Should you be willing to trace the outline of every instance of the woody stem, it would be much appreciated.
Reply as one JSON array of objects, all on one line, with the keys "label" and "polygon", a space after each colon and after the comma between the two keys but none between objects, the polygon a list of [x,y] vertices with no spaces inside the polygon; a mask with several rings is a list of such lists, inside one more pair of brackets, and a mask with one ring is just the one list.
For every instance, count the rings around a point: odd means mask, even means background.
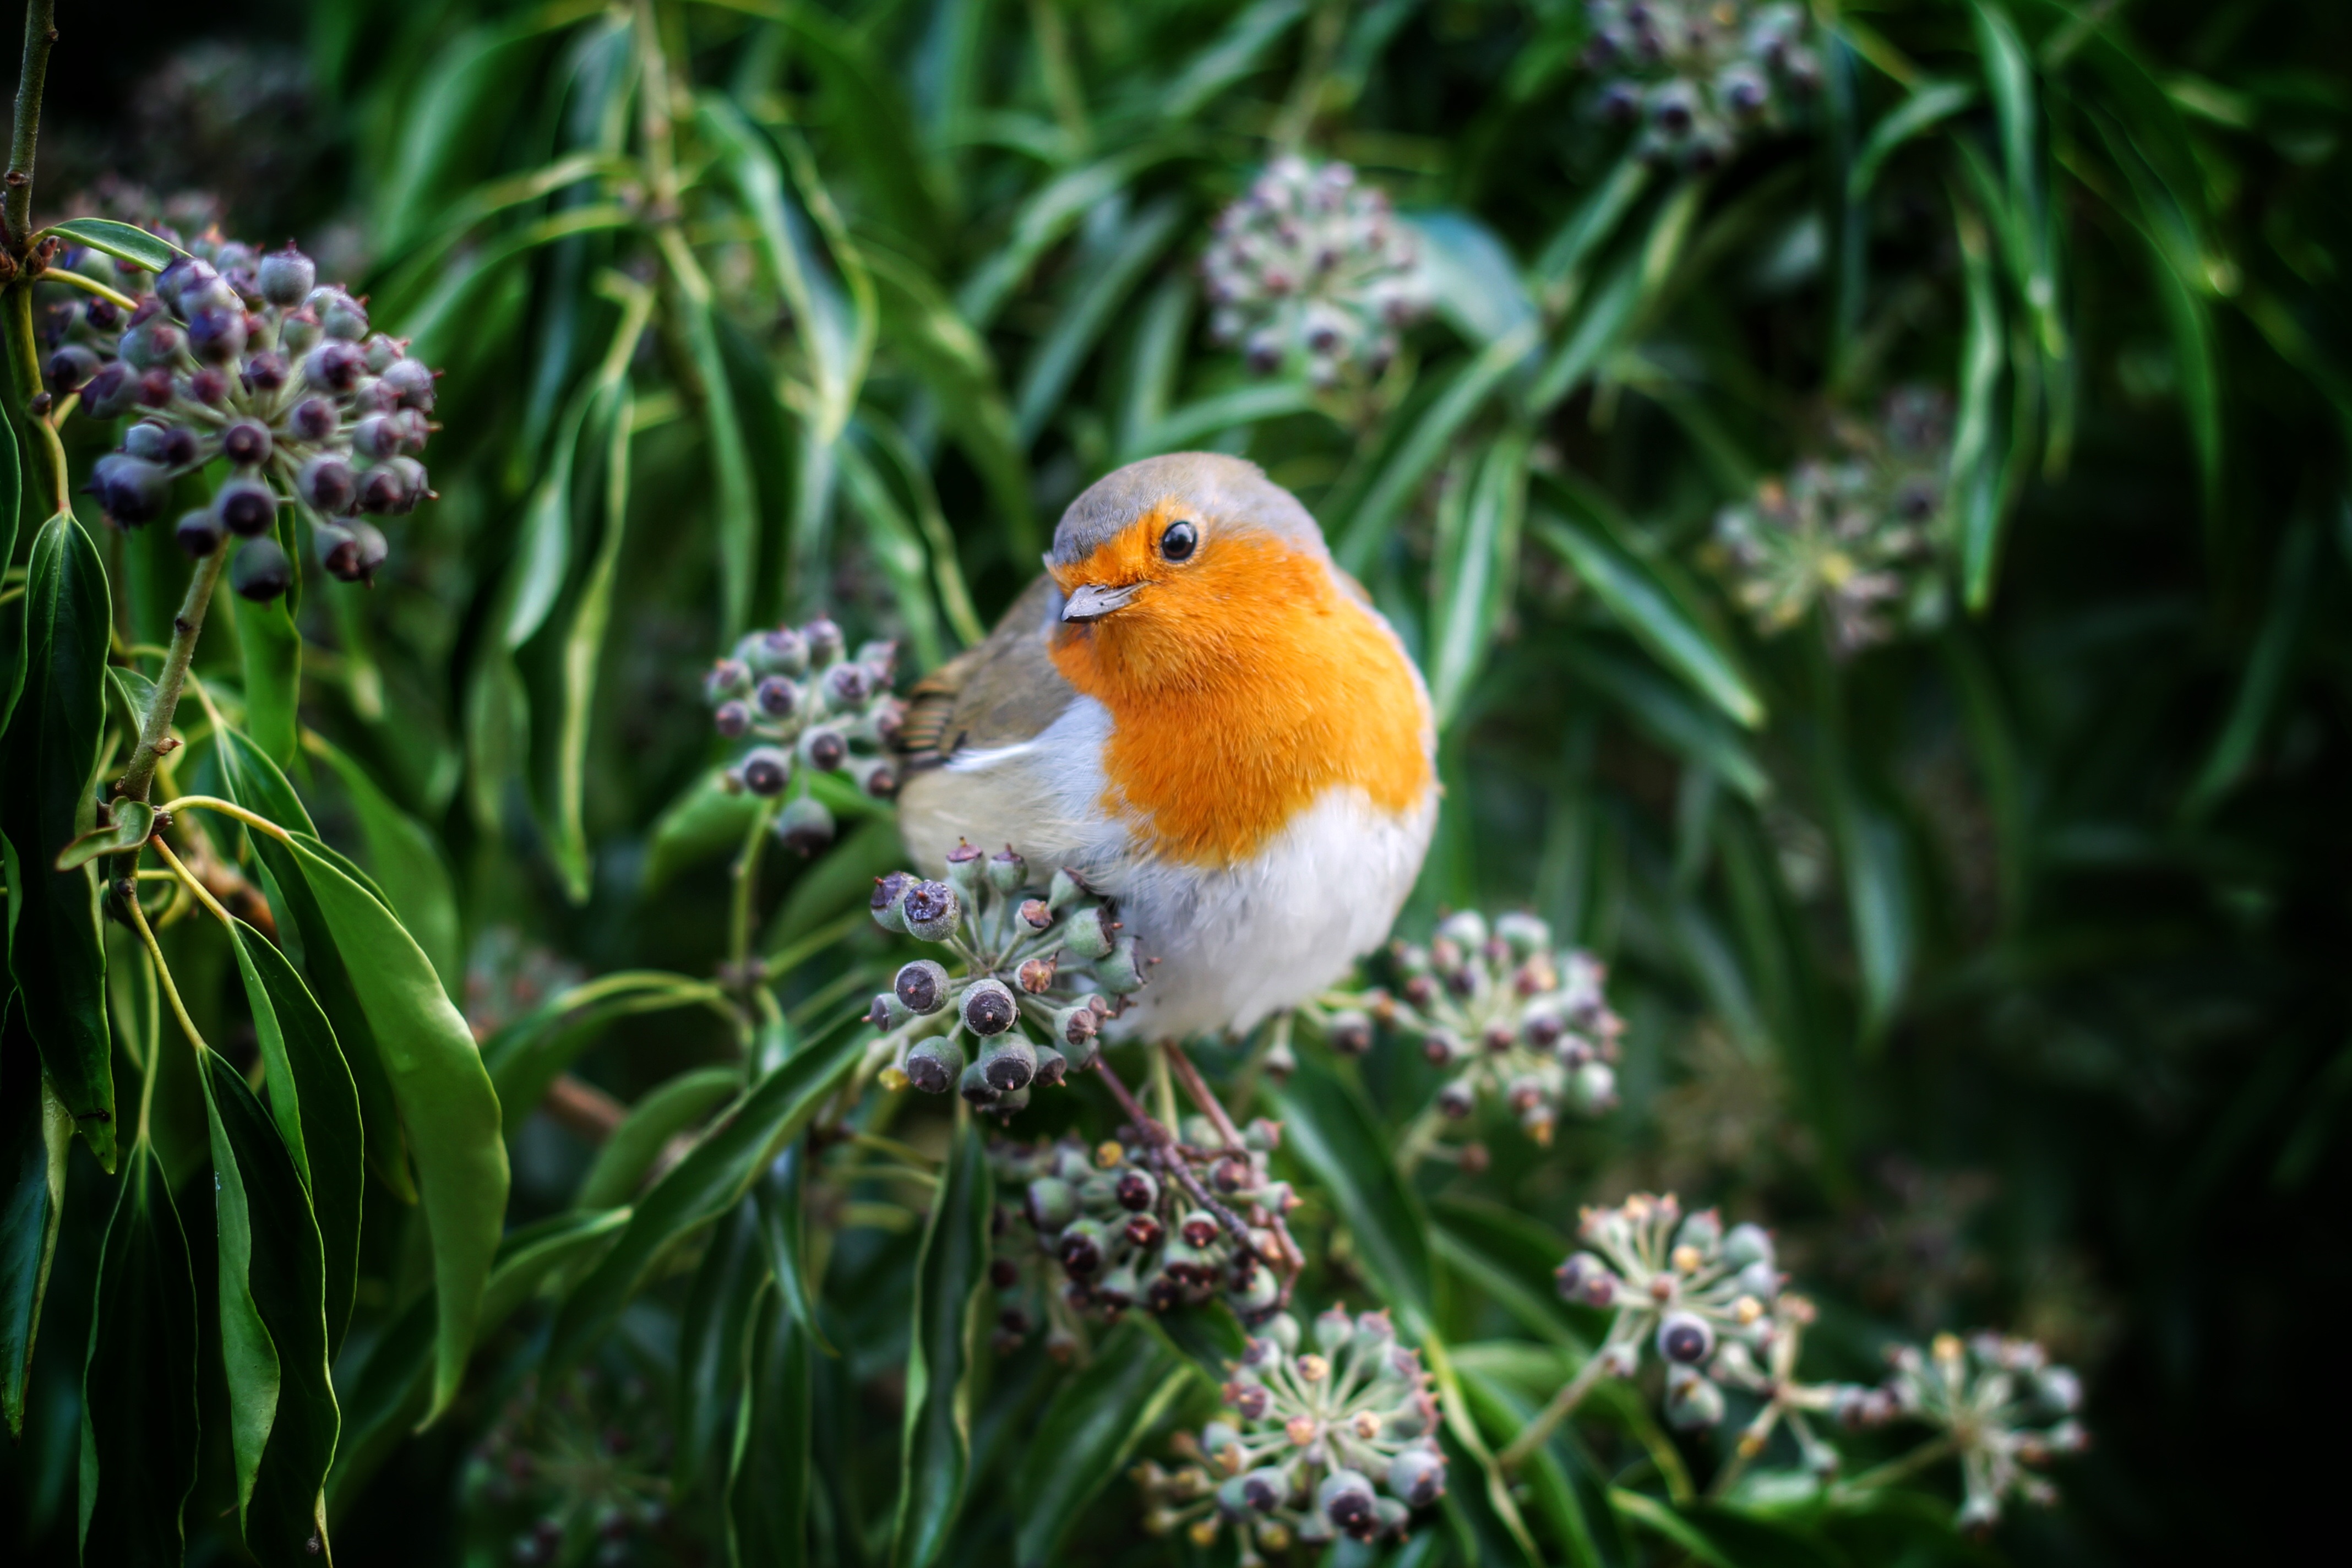
[{"label": "woody stem", "polygon": [[1223,1105],[1206,1084],[1178,1042],[1171,1040],[1160,1043],[1161,1055],[1191,1100],[1211,1121],[1229,1148],[1242,1146],[1242,1136]]},{"label": "woody stem", "polygon": [[55,24],[55,0],[33,0],[26,8],[20,81],[15,101],[11,157],[5,176],[5,201],[0,201],[0,219],[4,219],[7,247],[12,253],[19,251],[31,234],[31,192],[47,66],[58,35]]},{"label": "woody stem", "polygon": [[163,754],[194,649],[228,552],[218,546],[197,562],[180,610],[173,619],[173,633],[142,729],[141,737],[126,771],[114,788],[118,796],[146,802],[157,767]]}]

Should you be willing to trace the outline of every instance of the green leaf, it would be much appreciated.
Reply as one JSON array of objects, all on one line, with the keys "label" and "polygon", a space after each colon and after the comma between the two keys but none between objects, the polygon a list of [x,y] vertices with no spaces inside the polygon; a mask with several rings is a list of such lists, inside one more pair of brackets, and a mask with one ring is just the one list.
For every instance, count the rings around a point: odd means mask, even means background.
[{"label": "green leaf", "polygon": [[1914,84],[1908,97],[1891,110],[1872,128],[1848,175],[1847,204],[1857,208],[1865,201],[1881,167],[1901,146],[1975,103],[1978,95],[1974,84],[1930,79]]},{"label": "green leaf", "polygon": [[438,1317],[434,1415],[456,1395],[471,1347],[483,1285],[498,1244],[509,1179],[499,1105],[469,1029],[449,1000],[421,948],[381,901],[337,867],[316,839],[296,833],[289,843],[373,1030],[414,1157],[432,1248]]},{"label": "green leaf", "polygon": [[1827,758],[1824,795],[1837,846],[1851,925],[1863,985],[1864,1038],[1875,1041],[1892,1018],[1908,982],[1916,951],[1916,921],[1910,857],[1899,821],[1885,807],[1865,796],[1859,784],[1843,773],[1839,761]]},{"label": "green leaf", "polygon": [[1150,140],[1058,175],[1025,198],[1013,218],[1010,233],[956,291],[953,309],[975,328],[988,327],[1041,257],[1066,237],[1091,214],[1119,196],[1143,172],[1178,153],[1177,142]]},{"label": "green leaf", "polygon": [[681,300],[675,316],[695,373],[715,490],[716,531],[721,593],[722,635],[730,639],[749,627],[761,568],[758,504],[742,419],[719,343],[719,318],[709,281],[679,234],[665,231],[664,256]]},{"label": "green leaf", "polygon": [[813,6],[795,5],[786,7],[782,19],[806,66],[819,81],[822,114],[836,143],[856,172],[856,183],[872,205],[872,216],[926,255],[938,247],[944,228],[942,177],[927,147],[915,132],[913,118],[893,72],[878,58],[865,31],[854,31]]},{"label": "green leaf", "polygon": [[662,813],[651,828],[640,889],[647,896],[662,888],[679,871],[713,859],[740,846],[761,803],[746,791],[729,791],[720,771],[715,768],[698,776]]},{"label": "green leaf", "polygon": [[1492,443],[1476,465],[1475,480],[1451,508],[1442,507],[1435,579],[1433,584],[1430,688],[1440,731],[1452,724],[1481,668],[1513,595],[1525,503],[1531,432],[1519,426]]},{"label": "green leaf", "polygon": [[1718,708],[1695,699],[1687,686],[1663,676],[1650,661],[1580,638],[1560,649],[1561,662],[1580,680],[1613,701],[1633,724],[1661,744],[1716,775],[1749,800],[1760,803],[1771,794],[1771,781],[1747,744],[1747,739]]},{"label": "green leaf", "polygon": [[943,657],[939,616],[933,601],[934,579],[929,571],[924,542],[878,470],[856,440],[844,440],[835,448],[847,500],[866,526],[864,544],[889,584],[917,668],[934,668]]},{"label": "green leaf", "polygon": [[1120,454],[1129,460],[1157,453],[1194,448],[1226,432],[1274,419],[1318,412],[1319,405],[1313,389],[1302,382],[1277,382],[1236,387],[1181,405],[1141,427],[1132,446]]},{"label": "green leaf", "polygon": [[300,1562],[326,1540],[322,1489],[341,1425],[329,1370],[320,1238],[298,1168],[267,1111],[237,1072],[215,1052],[201,1052],[212,1146],[219,1231],[224,1355],[227,1365],[243,1531],[247,1545],[265,1562]]},{"label": "green leaf", "polygon": [[1446,390],[1428,406],[1352,510],[1335,556],[1343,569],[1360,576],[1379,555],[1402,513],[1467,425],[1539,342],[1539,324],[1531,319],[1491,342],[1462,368]]},{"label": "green leaf", "polygon": [[1995,289],[1988,237],[1974,214],[1956,201],[1957,223],[1966,283],[1967,329],[1959,370],[1958,407],[1948,468],[1953,505],[1961,519],[1961,559],[1965,600],[1970,610],[1979,613],[1990,605],[2001,518],[1998,497],[1993,404],[2005,362],[2001,312]]},{"label": "green leaf", "polygon": [[814,1338],[811,1329],[793,1312],[782,1292],[772,1288],[761,1294],[743,1359],[745,1396],[739,1406],[728,1470],[726,1513],[729,1562],[737,1568],[796,1568],[810,1562],[809,1495],[814,1452]]},{"label": "green leaf", "polygon": [[1188,119],[1223,89],[1258,68],[1262,57],[1308,9],[1306,0],[1260,0],[1235,16],[1222,34],[1192,58],[1169,84],[1161,99],[1158,112],[1168,120],[1180,122]]},{"label": "green leaf", "polygon": [[[1565,1561],[1578,1568],[1601,1568],[1604,1562],[1580,1496],[1559,1458],[1564,1439],[1559,1436],[1530,1455],[1521,1469],[1538,1515],[1549,1522],[1555,1537],[1565,1545]],[[1460,1382],[1485,1429],[1507,1438],[1520,1430],[1536,1413],[1536,1405],[1480,1371],[1464,1368]]]},{"label": "green leaf", "polygon": [[573,1207],[592,1211],[627,1203],[671,1139],[699,1122],[709,1111],[742,1087],[742,1073],[735,1067],[717,1066],[682,1073],[649,1091],[636,1102],[597,1154],[573,1201]]},{"label": "green leaf", "polygon": [[[320,904],[289,846],[273,836],[257,832],[247,836],[264,869],[281,940],[296,940],[310,991],[327,1016],[357,1091],[364,1131],[364,1163],[401,1201],[413,1204],[417,1200],[406,1157],[406,1139],[381,1048]],[[283,773],[249,737],[231,728],[216,734],[216,755],[229,799],[290,830],[313,833],[312,821]]]},{"label": "green leaf", "polygon": [[305,749],[327,763],[345,788],[359,825],[372,876],[363,885],[393,910],[429,959],[446,991],[454,997],[461,993],[465,977],[461,936],[451,880],[432,835],[385,795],[368,768],[311,731],[304,736]]},{"label": "green leaf", "polygon": [[1565,306],[1572,298],[1587,263],[1614,235],[1622,219],[1648,187],[1655,170],[1637,148],[1623,154],[1606,180],[1592,189],[1570,213],[1530,269],[1530,279],[1546,293],[1555,310]]},{"label": "green leaf", "polygon": [[22,1439],[30,1369],[63,1210],[68,1151],[72,1134],[72,1121],[42,1077],[37,1050],[14,994],[0,1000],[0,1180],[7,1184],[0,1195],[0,1406],[12,1443]]},{"label": "green leaf", "polygon": [[758,1206],[761,1241],[770,1268],[782,1292],[786,1310],[806,1328],[814,1343],[828,1356],[837,1353],[825,1343],[817,1318],[815,1282],[810,1279],[804,1232],[806,1220],[805,1178],[809,1156],[804,1143],[789,1144],[756,1179],[751,1192]]},{"label": "green leaf", "polygon": [[1477,1288],[1516,1319],[1528,1332],[1558,1345],[1580,1346],[1585,1340],[1554,1288],[1552,1271],[1571,1249],[1566,1241],[1529,1217],[1484,1200],[1443,1197],[1433,1200],[1433,1218],[1430,1236],[1433,1250],[1448,1269]]},{"label": "green leaf", "polygon": [[1648,564],[1618,547],[1597,528],[1548,511],[1537,513],[1529,525],[1534,535],[1577,572],[1621,626],[1671,671],[1736,721],[1750,730],[1762,726],[1765,707],[1738,668],[1732,654],[1690,615]]},{"label": "green leaf", "polygon": [[690,1280],[679,1316],[676,1365],[674,1479],[680,1492],[691,1490],[702,1480],[706,1461],[730,1454],[720,1438],[733,1430],[751,1333],[758,1319],[760,1299],[771,1291],[772,1277],[761,1241],[758,1205],[748,1194],[719,1224]]},{"label": "green leaf", "polygon": [[69,219],[48,226],[35,236],[29,245],[37,247],[43,240],[55,236],[75,245],[97,250],[151,273],[161,274],[176,258],[189,254],[173,242],[129,224],[103,218],[88,216]]},{"label": "green leaf", "polygon": [[1033,445],[1071,385],[1084,362],[1145,273],[1177,236],[1187,212],[1173,197],[1162,197],[1122,223],[1103,253],[1083,263],[1066,299],[1058,304],[1052,326],[1026,364],[1014,395],[1013,416],[1017,439],[1024,446]]},{"label": "green leaf", "polygon": [[261,605],[238,595],[229,595],[242,661],[247,729],[255,743],[279,766],[290,765],[298,742],[302,640],[283,598]]},{"label": "green leaf", "polygon": [[114,1168],[115,1105],[99,915],[99,882],[92,867],[50,870],[58,853],[93,825],[95,779],[105,718],[105,668],[110,638],[110,590],[96,550],[77,519],[64,512],[48,520],[34,538],[26,572],[24,609],[23,695],[12,712],[0,758],[0,824],[8,890],[9,966],[48,1082],[104,1169]]},{"label": "green leaf", "polygon": [[614,1247],[564,1300],[550,1339],[545,1375],[554,1377],[574,1366],[651,1274],[655,1263],[671,1245],[712,1222],[738,1202],[778,1149],[803,1130],[856,1063],[867,1042],[853,1034],[831,1044],[803,1050],[760,1078],[686,1155],[647,1190]]},{"label": "green leaf", "polygon": [[279,951],[244,921],[235,921],[230,931],[246,995],[252,1013],[268,1091],[271,1113],[307,1188],[322,1244],[325,1318],[331,1355],[341,1346],[354,1297],[364,1182],[364,1134],[357,1091],[331,1026],[298,973]]},{"label": "green leaf", "polygon": [[983,1287],[989,1264],[992,1183],[982,1136],[970,1112],[960,1106],[954,1144],[947,1155],[916,1262],[898,1497],[890,1555],[893,1568],[929,1568],[945,1555],[962,1507],[970,1459],[974,1380],[979,1358],[979,1328],[988,1301]]},{"label": "green leaf", "polygon": [[2315,570],[2320,530],[2307,518],[2290,528],[2281,544],[2269,603],[2222,730],[2183,799],[2182,814],[2192,820],[2208,813],[2245,774],[2283,697],[2297,645],[2301,639],[2312,592],[2321,574]]},{"label": "green leaf", "polygon": [[618,1016],[714,1003],[722,994],[710,984],[656,970],[613,973],[560,994],[502,1027],[482,1045],[482,1057],[499,1098],[506,1136],[513,1138],[554,1082]]},{"label": "green leaf", "polygon": [[1419,239],[1418,253],[1423,288],[1436,308],[1470,343],[1488,344],[1534,319],[1538,309],[1504,240],[1475,216],[1453,208],[1413,213],[1404,220]]},{"label": "green leaf", "polygon": [[146,802],[122,800],[113,803],[110,808],[113,820],[110,826],[95,828],[70,842],[56,858],[55,868],[60,872],[75,869],[108,854],[127,852],[142,847],[152,831],[155,812]]},{"label": "green leaf", "polygon": [[1066,1379],[1027,1438],[1015,1489],[1022,1500],[1014,1543],[1014,1561],[1027,1568],[1059,1561],[1065,1539],[1091,1500],[1121,1474],[1139,1444],[1166,1414],[1192,1377],[1192,1370],[1137,1324],[1122,1322],[1096,1347],[1091,1368]]},{"label": "green leaf", "polygon": [[81,1393],[79,1535],[83,1563],[173,1568],[184,1559],[184,1509],[196,1484],[199,1452],[197,1384],[198,1306],[189,1247],[153,1148],[140,1138],[126,1159],[100,1256]]}]

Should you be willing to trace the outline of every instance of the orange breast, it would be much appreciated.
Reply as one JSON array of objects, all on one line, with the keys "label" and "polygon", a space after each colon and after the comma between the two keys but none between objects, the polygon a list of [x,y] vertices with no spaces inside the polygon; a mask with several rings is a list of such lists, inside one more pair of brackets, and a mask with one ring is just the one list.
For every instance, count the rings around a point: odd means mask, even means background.
[{"label": "orange breast", "polygon": [[1400,814],[1423,800],[1433,779],[1423,743],[1426,710],[1411,667],[1387,630],[1343,591],[1323,561],[1290,552],[1271,537],[1227,537],[1195,568],[1150,585],[1136,604],[1098,623],[1058,629],[1054,661],[1074,687],[1103,702],[1115,722],[1105,753],[1107,813],[1134,817],[1140,846],[1181,863],[1219,868],[1247,859],[1329,787],[1359,786],[1376,807]]}]

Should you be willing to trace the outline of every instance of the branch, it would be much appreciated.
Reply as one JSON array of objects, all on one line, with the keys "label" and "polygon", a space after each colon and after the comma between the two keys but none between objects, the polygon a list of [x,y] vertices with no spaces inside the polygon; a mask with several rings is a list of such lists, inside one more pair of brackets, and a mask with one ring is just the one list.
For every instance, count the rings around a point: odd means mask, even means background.
[{"label": "branch", "polygon": [[15,102],[14,125],[10,163],[5,175],[5,199],[0,199],[0,223],[5,223],[5,242],[12,256],[21,251],[31,232],[31,197],[35,159],[47,67],[50,52],[58,37],[55,23],[55,0],[30,0],[26,7],[25,40],[19,85]]},{"label": "branch", "polygon": [[145,802],[159,762],[170,746],[170,732],[188,668],[215,589],[229,552],[225,542],[198,561],[181,609],[173,620],[173,636],[131,761],[114,788],[117,795]]}]

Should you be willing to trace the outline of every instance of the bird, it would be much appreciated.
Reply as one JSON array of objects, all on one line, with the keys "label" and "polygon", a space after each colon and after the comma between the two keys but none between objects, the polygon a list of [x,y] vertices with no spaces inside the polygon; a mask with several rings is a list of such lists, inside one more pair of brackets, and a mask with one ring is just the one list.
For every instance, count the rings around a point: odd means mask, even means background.
[{"label": "bird", "polygon": [[935,875],[959,843],[1012,847],[1031,864],[1062,868],[1112,902],[1149,965],[1150,979],[1105,1028],[1107,1038],[1162,1039],[1244,1031],[1327,990],[1387,937],[1419,874],[1437,817],[1433,714],[1427,689],[1406,647],[1359,584],[1335,564],[1313,515],[1254,464],[1227,455],[1189,452],[1143,458],[1097,479],[1066,507],[1037,578],[985,638],[910,688],[899,735],[899,826],[909,853]]}]

